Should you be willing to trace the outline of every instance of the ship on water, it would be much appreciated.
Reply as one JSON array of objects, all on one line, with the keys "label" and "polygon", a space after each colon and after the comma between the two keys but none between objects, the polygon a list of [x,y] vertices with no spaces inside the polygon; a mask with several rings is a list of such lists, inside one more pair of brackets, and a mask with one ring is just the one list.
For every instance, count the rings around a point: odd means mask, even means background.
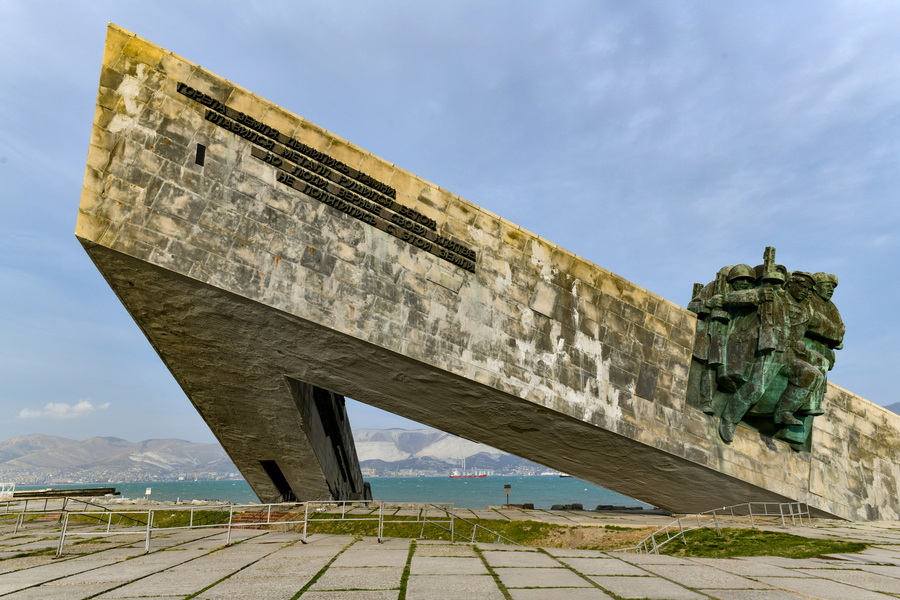
[{"label": "ship on water", "polygon": [[479,471],[467,472],[465,465],[465,457],[462,460],[462,469],[454,469],[449,476],[451,478],[483,478],[487,477],[488,473],[487,471]]}]

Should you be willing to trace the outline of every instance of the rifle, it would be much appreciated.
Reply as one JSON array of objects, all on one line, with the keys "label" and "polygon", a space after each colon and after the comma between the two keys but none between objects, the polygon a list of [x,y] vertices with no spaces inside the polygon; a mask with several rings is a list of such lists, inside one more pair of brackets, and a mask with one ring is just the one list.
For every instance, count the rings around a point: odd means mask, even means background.
[{"label": "rifle", "polygon": [[[761,352],[770,352],[776,349],[776,342],[774,328],[774,302],[764,302],[759,307],[760,328],[759,331],[758,350]],[[775,247],[765,247],[764,256],[762,277],[762,284],[764,288],[769,288],[773,287],[773,281],[780,281],[779,273],[777,272],[775,262]]]}]

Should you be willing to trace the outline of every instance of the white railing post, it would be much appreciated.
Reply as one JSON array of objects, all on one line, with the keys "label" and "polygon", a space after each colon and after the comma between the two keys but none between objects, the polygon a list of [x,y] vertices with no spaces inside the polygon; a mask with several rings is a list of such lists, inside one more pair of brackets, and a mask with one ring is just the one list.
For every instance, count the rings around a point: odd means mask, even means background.
[{"label": "white railing post", "polygon": [[268,505],[267,516],[267,523],[265,524],[270,525],[271,523],[271,513],[272,505],[270,504]]},{"label": "white railing post", "polygon": [[383,543],[383,534],[384,512],[384,503],[380,504],[379,516],[378,531],[378,535],[377,539],[378,543]]},{"label": "white railing post", "polygon": [[754,518],[752,506],[752,503],[748,503],[748,508],[750,515],[751,524],[751,528],[755,528]]},{"label": "white railing post", "polygon": [[303,536],[302,538],[305,543],[307,537],[307,531],[309,511],[309,502],[305,502],[305,506],[304,527],[303,532]]},{"label": "white railing post", "polygon": [[231,536],[233,516],[233,504],[229,506],[229,520],[227,529],[227,533],[226,546],[231,546]]},{"label": "white railing post", "polygon": [[451,522],[451,544],[454,540],[454,532],[455,516],[455,512],[451,512],[450,514]]},{"label": "white railing post", "polygon": [[715,509],[711,512],[713,512],[713,518],[714,520],[717,533],[717,536],[721,536],[721,533],[719,525],[717,518],[716,509]]},{"label": "white railing post", "polygon": [[684,544],[687,545],[685,536],[682,524],[680,519],[678,519],[678,523],[681,536]]},{"label": "white railing post", "polygon": [[784,517],[784,509],[783,511],[784,506],[782,502],[779,505],[779,510],[781,517],[782,523],[782,527],[786,529],[786,525]]},{"label": "white railing post", "polygon": [[152,509],[148,510],[146,533],[145,548],[145,554],[149,553],[151,536],[152,523],[153,517],[153,513]]},{"label": "white railing post", "polygon": [[66,513],[64,519],[57,551],[57,556],[61,556],[64,544],[67,526],[68,520],[68,513]]},{"label": "white railing post", "polygon": [[194,511],[194,507],[192,506],[190,510],[190,519],[189,528],[193,528]]}]

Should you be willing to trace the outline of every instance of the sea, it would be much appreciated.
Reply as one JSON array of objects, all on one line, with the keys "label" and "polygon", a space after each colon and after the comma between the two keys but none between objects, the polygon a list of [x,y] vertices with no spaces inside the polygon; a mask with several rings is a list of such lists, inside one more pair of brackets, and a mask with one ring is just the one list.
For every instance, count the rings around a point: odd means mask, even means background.
[{"label": "sea", "polygon": [[[491,476],[479,478],[419,477],[391,477],[365,478],[371,486],[374,499],[390,502],[420,502],[451,503],[460,508],[481,509],[493,505],[533,503],[537,509],[550,509],[552,505],[581,503],[585,509],[593,509],[598,505],[610,505],[651,508],[649,505],[575,478],[548,475],[544,476]],[[185,481],[169,482],[44,485],[31,486],[17,485],[16,490],[55,488],[115,487],[121,494],[120,498],[148,498],[155,501],[177,501],[206,500],[243,504],[260,501],[245,480],[228,480],[224,481]],[[510,496],[505,495],[505,486],[509,486]]]}]

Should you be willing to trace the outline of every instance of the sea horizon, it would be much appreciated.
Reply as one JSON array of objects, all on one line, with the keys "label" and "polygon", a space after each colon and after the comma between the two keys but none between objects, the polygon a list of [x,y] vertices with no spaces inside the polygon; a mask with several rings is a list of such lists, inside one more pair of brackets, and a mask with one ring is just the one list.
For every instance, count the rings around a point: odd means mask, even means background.
[{"label": "sea horizon", "polygon": [[[388,477],[365,477],[371,486],[374,500],[389,502],[412,503],[420,502],[451,503],[458,508],[483,509],[490,506],[531,503],[538,509],[550,509],[553,504],[582,504],[585,509],[593,509],[599,505],[640,506],[648,509],[650,505],[575,478],[552,476],[513,476],[494,475],[481,478],[454,479],[447,476],[432,477],[418,476]],[[45,485],[17,484],[15,490],[72,489],[113,487],[121,494],[116,498],[133,500],[143,498],[161,502],[203,500],[211,502],[229,502],[237,504],[261,503],[246,480],[219,480],[215,481],[162,481],[115,483],[78,483]],[[511,493],[508,499],[504,491],[506,484],[511,486]],[[149,496],[145,493],[148,487],[150,491]]]}]

